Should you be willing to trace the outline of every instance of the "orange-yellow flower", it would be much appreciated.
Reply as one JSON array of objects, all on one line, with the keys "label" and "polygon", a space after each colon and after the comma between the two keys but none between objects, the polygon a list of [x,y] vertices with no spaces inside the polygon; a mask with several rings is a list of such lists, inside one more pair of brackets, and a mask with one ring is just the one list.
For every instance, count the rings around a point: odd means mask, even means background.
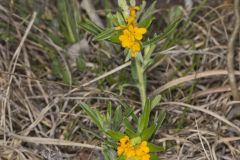
[{"label": "orange-yellow flower", "polygon": [[136,13],[140,8],[137,6],[133,7],[130,7],[130,13],[128,18],[127,19],[128,24],[132,24],[136,25],[136,15],[137,17]]},{"label": "orange-yellow flower", "polygon": [[133,6],[135,7],[130,7],[130,15],[132,16],[136,16],[136,11],[140,10],[141,9],[137,6]]},{"label": "orange-yellow flower", "polygon": [[121,41],[123,47],[126,48],[131,48],[131,47],[135,41],[134,35],[128,30],[126,28],[123,32],[123,34],[119,36],[119,40]]},{"label": "orange-yellow flower", "polygon": [[127,25],[121,25],[115,28],[117,30],[123,30],[122,34],[119,37],[119,39],[121,42],[122,47],[130,49],[132,58],[133,57],[136,57],[138,52],[142,49],[141,48],[140,42],[143,38],[143,35],[147,32],[146,28],[141,28],[137,26],[137,22],[136,20],[137,16],[136,13],[140,8],[136,6],[134,7],[130,7],[130,10],[129,17],[127,17]]},{"label": "orange-yellow flower", "polygon": [[141,48],[139,42],[135,41],[132,45],[130,49],[131,51],[131,55],[132,57],[136,57],[137,56],[137,52],[139,52]]},{"label": "orange-yellow flower", "polygon": [[133,25],[129,25],[128,30],[131,32],[135,39],[140,41],[141,39],[142,41],[143,35],[144,34],[145,34],[147,30],[145,29],[147,28],[142,28],[134,27]]},{"label": "orange-yellow flower", "polygon": [[138,144],[132,144],[131,141],[128,136],[124,136],[126,137],[121,138],[119,144],[118,142],[118,146],[117,150],[118,156],[125,156],[126,160],[150,160],[149,149],[146,141],[143,141]]}]

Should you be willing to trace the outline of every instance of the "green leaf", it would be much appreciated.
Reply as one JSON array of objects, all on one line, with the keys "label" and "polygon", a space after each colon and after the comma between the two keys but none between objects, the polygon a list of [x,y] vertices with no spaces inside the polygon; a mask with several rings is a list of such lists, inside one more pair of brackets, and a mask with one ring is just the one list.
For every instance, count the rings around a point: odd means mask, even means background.
[{"label": "green leaf", "polygon": [[113,160],[117,159],[116,151],[107,147],[104,147],[103,151],[103,155],[105,160]]},{"label": "green leaf", "polygon": [[121,41],[119,39],[120,33],[121,32],[117,31],[112,35],[113,36],[108,39],[108,40],[113,43],[118,43]]},{"label": "green leaf", "polygon": [[79,57],[76,61],[77,69],[80,71],[84,71],[86,67],[86,64],[83,58],[81,57]]},{"label": "green leaf", "polygon": [[109,102],[108,105],[107,109],[107,113],[106,116],[108,121],[111,121],[112,115],[112,109],[111,102]]},{"label": "green leaf", "polygon": [[116,17],[118,22],[118,25],[122,25],[126,24],[126,22],[123,14],[122,13],[117,11],[116,13]]},{"label": "green leaf", "polygon": [[136,6],[136,0],[130,0],[130,5],[132,6]]},{"label": "green leaf", "polygon": [[176,20],[181,18],[183,15],[183,7],[178,5],[173,7],[169,10],[169,22],[172,22]]},{"label": "green leaf", "polygon": [[143,122],[143,116],[140,116],[138,122],[138,134],[141,134],[144,129],[144,126],[142,120]]},{"label": "green leaf", "polygon": [[144,129],[147,128],[149,120],[151,109],[151,101],[148,99],[147,99],[145,104],[143,112],[139,119],[138,132],[140,135]]},{"label": "green leaf", "polygon": [[63,0],[58,0],[60,1],[55,1],[57,2],[57,6],[59,11],[57,16],[59,20],[60,28],[61,31],[65,37],[64,38],[68,40],[68,42],[72,43],[76,42],[79,38],[79,28],[77,27],[77,23],[81,22],[81,17],[80,15],[78,6],[77,6],[75,1]]},{"label": "green leaf", "polygon": [[59,76],[60,78],[62,71],[62,66],[59,60],[55,54],[54,56],[54,53],[50,51],[51,52],[48,52],[50,58],[52,62],[51,65],[52,72],[54,75],[55,76]]},{"label": "green leaf", "polygon": [[123,112],[124,117],[130,117],[131,116],[133,120],[134,123],[137,123],[138,121],[138,117],[135,115],[134,110],[132,106],[128,106],[127,104],[123,103],[122,105],[124,108],[124,114]]},{"label": "green leaf", "polygon": [[99,34],[94,37],[94,40],[100,41],[105,40],[111,38],[117,31],[113,28],[109,28],[111,29],[107,29],[103,31]]},{"label": "green leaf", "polygon": [[151,109],[151,101],[148,99],[147,99],[144,107],[143,114],[143,121],[144,127],[145,129],[148,125],[150,115]]},{"label": "green leaf", "polygon": [[126,160],[125,156],[123,155],[119,157],[118,160]]},{"label": "green leaf", "polygon": [[148,143],[148,145],[150,152],[160,152],[164,151],[164,148],[151,143]]},{"label": "green leaf", "polygon": [[130,138],[134,138],[135,137],[139,135],[137,134],[133,131],[128,129],[127,127],[125,131],[125,132]]},{"label": "green leaf", "polygon": [[136,60],[134,58],[131,63],[131,74],[134,81],[138,81],[138,77],[136,67],[135,68],[136,64]]},{"label": "green leaf", "polygon": [[144,66],[143,64],[144,69],[142,70],[146,71],[150,65],[152,65],[154,61],[155,60],[151,59],[151,56],[156,47],[156,44],[153,44],[145,46],[144,51]]},{"label": "green leaf", "polygon": [[150,59],[152,54],[156,47],[156,44],[152,44],[147,46],[144,48],[144,61],[147,60],[149,60]]},{"label": "green leaf", "polygon": [[129,62],[127,61],[131,60],[132,56],[131,58],[131,51],[129,49],[125,49],[124,52],[125,57],[126,57],[124,61],[125,62]]},{"label": "green leaf", "polygon": [[80,23],[79,26],[80,28],[84,29],[84,30],[89,32],[93,34],[93,35],[97,35],[103,31],[104,30],[93,22],[88,19],[86,19],[85,22]]},{"label": "green leaf", "polygon": [[68,69],[64,68],[62,71],[63,81],[67,84],[71,85],[72,83],[72,78],[71,74]]},{"label": "green leaf", "polygon": [[128,15],[128,11],[129,7],[126,0],[118,0],[118,4],[119,6],[123,11],[124,17],[127,17]]},{"label": "green leaf", "polygon": [[140,20],[139,24],[141,24],[147,19],[152,19],[150,17],[154,14],[156,6],[157,1],[155,0],[143,14]]},{"label": "green leaf", "polygon": [[151,153],[150,156],[150,160],[160,160],[156,154]]},{"label": "green leaf", "polygon": [[[107,19],[111,27],[118,26],[119,24],[117,18],[117,16],[112,14],[113,13],[108,13],[107,15]],[[106,0],[106,1],[107,1],[108,0]]]},{"label": "green leaf", "polygon": [[147,59],[149,60],[144,60],[144,71],[146,71],[150,65],[152,65],[154,61],[153,59]]},{"label": "green leaf", "polygon": [[171,24],[169,25],[168,26],[162,34],[158,35],[151,39],[144,42],[143,41],[143,46],[146,46],[151,44],[155,44],[159,41],[165,38],[169,35],[174,31],[175,31],[177,27],[181,21],[181,19],[179,19],[177,20]]},{"label": "green leaf", "polygon": [[91,119],[98,127],[100,129],[103,131],[104,131],[104,129],[102,123],[103,125],[103,120],[99,114],[86,104],[82,102],[81,101],[80,106],[87,114]]},{"label": "green leaf", "polygon": [[124,9],[128,9],[127,1],[125,0],[118,0],[118,4],[120,8],[124,10]]},{"label": "green leaf", "polygon": [[153,17],[150,18],[146,19],[142,22],[138,24],[140,25],[138,26],[142,27],[147,28],[145,29],[149,28],[155,18]]},{"label": "green leaf", "polygon": [[142,0],[142,2],[140,6],[140,11],[139,9],[138,15],[140,15],[145,12],[144,10],[146,6],[146,0]]},{"label": "green leaf", "polygon": [[159,104],[161,99],[161,95],[158,95],[154,97],[151,101],[151,108],[154,109],[154,107],[158,105]]},{"label": "green leaf", "polygon": [[101,114],[98,110],[92,110],[96,113],[97,119],[98,119],[101,126],[102,126],[103,130],[105,130],[105,128],[109,128],[109,125],[106,120],[106,116]]},{"label": "green leaf", "polygon": [[155,128],[153,133],[154,135],[161,126],[166,116],[166,113],[163,111],[161,111],[156,122],[156,128]]},{"label": "green leaf", "polygon": [[144,61],[143,57],[141,52],[140,51],[137,55],[137,57],[135,59],[140,62],[143,63]]},{"label": "green leaf", "polygon": [[122,111],[121,106],[118,106],[115,111],[114,114],[112,126],[114,130],[119,130],[120,129],[120,125],[121,125],[123,119],[123,115]]},{"label": "green leaf", "polygon": [[151,137],[153,134],[156,127],[156,124],[155,124],[150,127],[146,129],[142,132],[141,137],[142,139],[147,141],[150,137],[151,139]]},{"label": "green leaf", "polygon": [[134,128],[133,127],[130,123],[128,119],[125,117],[123,121],[126,128],[132,131],[133,132],[134,132]]},{"label": "green leaf", "polygon": [[78,26],[81,26],[79,27],[86,31],[94,35],[96,35],[100,33],[101,32],[97,30],[91,26],[85,23],[82,23]]},{"label": "green leaf", "polygon": [[131,145],[134,146],[140,144],[142,140],[141,137],[138,136],[133,138],[130,140]]},{"label": "green leaf", "polygon": [[85,126],[81,125],[80,123],[79,126],[80,127],[82,132],[89,138],[90,136],[91,138],[94,137],[92,138],[102,139],[102,135],[98,133],[97,133],[93,130],[90,128],[85,128]]},{"label": "green leaf", "polygon": [[126,135],[120,132],[117,132],[112,130],[108,130],[106,133],[111,137],[116,140],[119,140],[125,136]]}]

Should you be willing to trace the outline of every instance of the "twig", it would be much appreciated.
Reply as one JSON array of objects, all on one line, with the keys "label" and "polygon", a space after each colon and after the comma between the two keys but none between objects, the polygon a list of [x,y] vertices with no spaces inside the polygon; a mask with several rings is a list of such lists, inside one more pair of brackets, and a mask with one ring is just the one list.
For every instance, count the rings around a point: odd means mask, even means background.
[{"label": "twig", "polygon": [[130,65],[131,63],[132,62],[128,62],[124,64],[106,73],[88,82],[80,86],[84,87],[89,85],[93,83],[106,77],[116,72],[117,72],[122,69]]},{"label": "twig", "polygon": [[[5,94],[7,98],[4,100],[3,105],[2,112],[1,123],[3,123],[4,129],[6,129],[5,118],[6,108],[8,108],[8,112],[10,112],[11,114],[9,107],[10,109],[9,105],[8,100],[10,96],[10,88],[13,78],[12,72],[13,73],[14,73],[21,50],[26,39],[32,27],[36,17],[37,13],[35,12],[34,11],[31,21],[30,20],[29,24],[21,41],[12,58],[9,68],[9,72],[11,73],[8,83],[8,87]],[[6,140],[5,137],[5,133],[4,136],[4,141]],[[11,123],[10,124],[11,126]]]},{"label": "twig", "polygon": [[227,63],[227,67],[229,80],[232,92],[235,101],[236,100],[240,100],[240,98],[238,92],[236,80],[234,73],[234,49],[235,41],[239,32],[240,24],[239,5],[239,0],[235,0],[234,3],[234,9],[236,18],[236,22],[235,27],[229,41],[228,46]]},{"label": "twig", "polygon": [[221,137],[222,138],[218,138],[220,139],[212,145],[212,151],[214,159],[215,160],[217,160],[217,157],[215,152],[217,145],[221,143],[225,143],[235,141],[239,141],[240,139],[240,137],[229,137],[225,138]]},{"label": "twig", "polygon": [[195,118],[196,128],[197,126],[197,131],[200,142],[205,154],[207,159],[210,160],[210,158],[205,148],[205,146],[202,139],[203,139],[201,134],[199,130],[197,121]]},{"label": "twig", "polygon": [[24,142],[34,143],[37,144],[41,144],[56,145],[67,146],[71,146],[87,148],[99,150],[102,150],[102,147],[97,146],[93,145],[80,143],[69,141],[57,139],[49,138],[32,137],[26,136],[22,136],[9,132],[3,130],[5,129],[0,128],[0,130],[1,130],[8,134],[8,136],[10,136],[14,138],[18,139]]},{"label": "twig", "polygon": [[[227,66],[229,81],[233,97],[235,101],[236,101],[240,100],[239,93],[238,94],[238,89],[235,76],[234,73],[234,48],[236,39],[239,33],[240,25],[240,20],[239,9],[240,5],[239,4],[239,0],[235,0],[234,3],[234,9],[236,20],[235,27],[231,36],[229,40],[228,47],[227,62]],[[238,106],[233,106],[233,107],[229,113],[228,114],[228,118],[233,118],[237,113],[238,115],[240,111],[240,107]]]}]

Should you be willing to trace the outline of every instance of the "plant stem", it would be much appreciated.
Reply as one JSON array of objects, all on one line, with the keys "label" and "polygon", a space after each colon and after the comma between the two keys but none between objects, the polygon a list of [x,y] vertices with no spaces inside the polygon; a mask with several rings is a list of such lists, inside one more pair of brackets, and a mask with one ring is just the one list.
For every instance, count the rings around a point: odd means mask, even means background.
[{"label": "plant stem", "polygon": [[144,71],[140,63],[140,60],[136,59],[136,67],[138,79],[138,86],[141,98],[142,109],[144,109],[145,104],[146,100],[146,88],[144,80]]}]

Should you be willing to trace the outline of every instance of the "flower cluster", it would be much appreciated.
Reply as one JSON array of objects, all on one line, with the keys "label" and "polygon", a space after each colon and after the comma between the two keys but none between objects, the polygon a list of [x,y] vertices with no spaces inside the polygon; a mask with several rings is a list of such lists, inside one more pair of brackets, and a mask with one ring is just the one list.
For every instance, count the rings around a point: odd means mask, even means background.
[{"label": "flower cluster", "polygon": [[149,150],[148,145],[147,147],[147,142],[145,141],[140,142],[139,144],[135,144],[130,140],[128,136],[124,136],[126,137],[121,138],[119,143],[118,146],[117,150],[118,156],[122,156],[122,155],[126,157],[126,160],[148,160],[150,159]]},{"label": "flower cluster", "polygon": [[139,8],[140,7],[131,7],[130,10],[129,17],[128,15],[126,22],[127,20],[127,26],[121,25],[115,28],[118,30],[123,30],[122,35],[119,36],[119,40],[121,41],[122,47],[127,48],[129,48],[131,51],[131,55],[132,57],[136,57],[138,52],[141,50],[140,41],[142,40],[143,36],[147,31],[146,28],[142,28],[138,27],[136,19],[137,17],[136,13]]}]

